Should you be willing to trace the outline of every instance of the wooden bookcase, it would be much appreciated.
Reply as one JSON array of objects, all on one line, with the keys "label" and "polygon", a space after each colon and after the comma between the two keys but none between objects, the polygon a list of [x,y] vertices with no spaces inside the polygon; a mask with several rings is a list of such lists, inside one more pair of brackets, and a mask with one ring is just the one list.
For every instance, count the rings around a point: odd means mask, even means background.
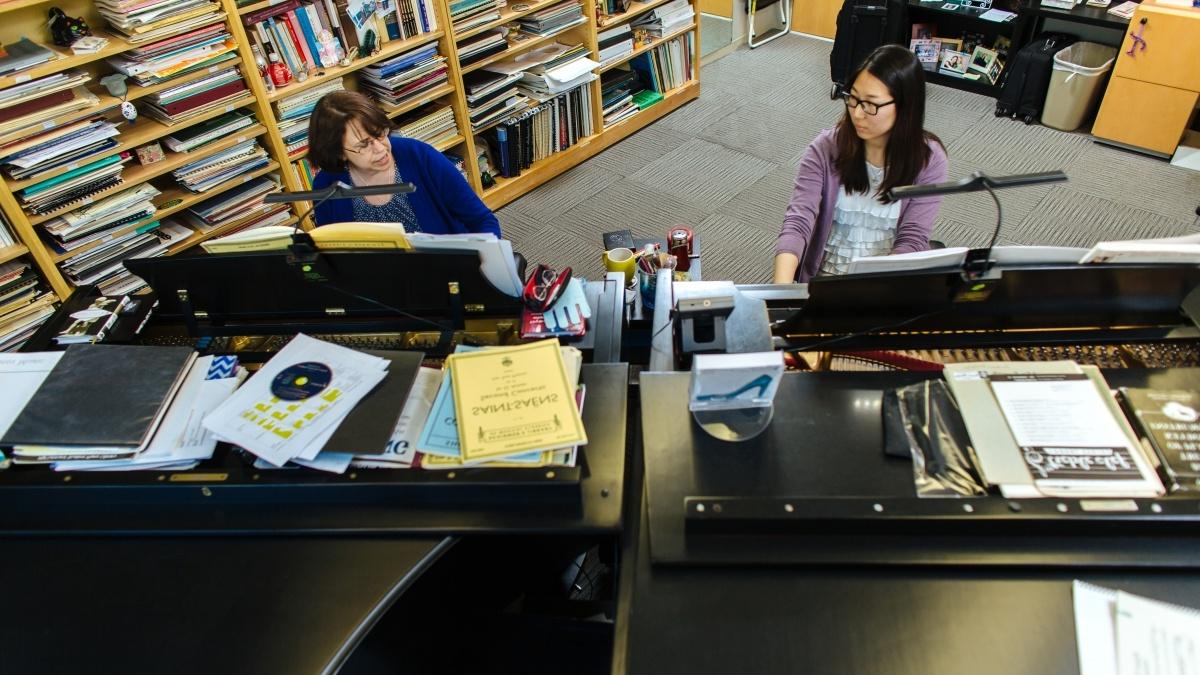
[{"label": "wooden bookcase", "polygon": [[[500,19],[456,35],[451,24],[448,0],[433,0],[438,30],[409,39],[386,42],[375,54],[352,61],[348,66],[322,69],[306,79],[269,92],[257,72],[243,16],[278,3],[271,0],[238,7],[234,0],[220,0],[227,24],[239,47],[236,63],[248,83],[249,93],[228,107],[169,127],[141,114],[133,126],[122,126],[116,151],[131,150],[235,108],[252,111],[259,123],[189,154],[166,152],[166,159],[143,167],[135,162],[127,163],[121,184],[95,196],[99,198],[152,180],[162,194],[153,200],[159,211],[144,221],[123,226],[112,233],[117,236],[180,211],[259,176],[276,173],[284,190],[304,189],[297,163],[306,153],[288,155],[273,103],[342,76],[346,89],[358,89],[354,73],[367,66],[433,42],[447,59],[449,81],[389,113],[393,118],[436,101],[452,108],[458,134],[436,146],[442,151],[453,151],[462,157],[469,183],[489,207],[496,209],[594,155],[699,95],[699,22],[651,44],[639,46],[621,62],[687,32],[692,32],[692,73],[684,85],[664,94],[664,100],[604,130],[599,79],[590,84],[593,127],[600,130],[562,151],[545,158],[514,178],[497,178],[494,185],[484,190],[462,80],[464,74],[556,40],[572,44],[585,43],[595,59],[598,55],[597,31],[627,22],[668,0],[633,1],[627,13],[600,17],[592,0],[581,0],[586,22],[550,37],[531,39],[513,45],[503,52],[464,67],[459,64],[458,49],[463,40],[555,4],[562,0],[509,1]],[[99,77],[113,71],[104,59],[135,47],[104,29],[107,25],[88,0],[17,0],[0,4],[0,41],[9,45],[24,36],[58,51],[62,58],[12,77],[0,77],[0,89],[25,80],[74,68],[89,71],[94,77],[87,87],[105,103],[114,102],[99,83]],[[20,206],[13,193],[34,181],[0,180],[0,207],[20,243],[0,249],[0,262],[28,256],[56,295],[64,300],[74,288],[57,266],[70,255],[58,254],[38,235],[38,225],[79,205],[41,216],[30,216]],[[256,137],[272,159],[268,166],[197,195],[173,183],[170,173],[179,166],[249,139]],[[61,7],[68,15],[83,17],[95,34],[109,38],[110,44],[100,53],[77,56],[52,45],[45,19],[50,5]],[[242,226],[236,222],[188,238],[168,251],[170,255]],[[184,77],[159,86],[138,87],[129,82],[128,100],[133,101],[188,80]],[[209,71],[202,71],[188,77],[200,78]],[[303,204],[294,206],[297,213],[305,210]]]}]

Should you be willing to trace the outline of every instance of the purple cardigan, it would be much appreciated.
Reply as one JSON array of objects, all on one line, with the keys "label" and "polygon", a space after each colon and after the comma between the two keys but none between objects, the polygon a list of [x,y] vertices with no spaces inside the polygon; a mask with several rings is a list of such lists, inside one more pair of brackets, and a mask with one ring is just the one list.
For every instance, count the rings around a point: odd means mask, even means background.
[{"label": "purple cardigan", "polygon": [[[824,256],[825,244],[831,232],[834,208],[840,184],[834,163],[835,143],[835,129],[830,128],[821,132],[808,148],[801,161],[792,198],[788,205],[783,225],[777,242],[776,253],[792,253],[801,261],[797,271],[797,281],[806,282],[818,273]],[[902,200],[892,254],[906,253],[928,249],[930,236],[942,197],[925,197]],[[917,177],[917,184],[945,182],[948,171],[947,155],[939,143],[929,142],[932,154],[928,163]]]}]

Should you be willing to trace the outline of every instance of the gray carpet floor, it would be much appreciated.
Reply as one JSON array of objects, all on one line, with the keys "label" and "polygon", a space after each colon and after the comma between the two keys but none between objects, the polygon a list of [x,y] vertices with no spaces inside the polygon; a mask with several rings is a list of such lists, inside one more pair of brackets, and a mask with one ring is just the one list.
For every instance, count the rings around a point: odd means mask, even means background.
[{"label": "gray carpet floor", "polygon": [[[701,69],[701,97],[498,211],[504,235],[531,261],[570,266],[587,278],[601,277],[601,232],[629,228],[639,237],[663,236],[674,223],[692,226],[702,235],[704,278],[750,283],[769,280],[775,243],[800,157],[813,137],[837,121],[842,105],[829,99],[828,42],[791,35],[754,50],[741,49]],[[1071,177],[1068,183],[1002,191],[1004,222],[1001,244],[1089,246],[1101,240],[1183,235],[1198,231],[1194,211],[1200,203],[1200,172],[1174,167],[1164,161],[1094,143],[1087,133],[1068,133],[993,116],[995,99],[929,84],[926,127],[940,136],[949,151],[952,179],[980,170],[995,175],[1061,169]],[[986,245],[995,221],[995,208],[986,193],[946,198],[941,208],[934,235],[949,246]]]}]

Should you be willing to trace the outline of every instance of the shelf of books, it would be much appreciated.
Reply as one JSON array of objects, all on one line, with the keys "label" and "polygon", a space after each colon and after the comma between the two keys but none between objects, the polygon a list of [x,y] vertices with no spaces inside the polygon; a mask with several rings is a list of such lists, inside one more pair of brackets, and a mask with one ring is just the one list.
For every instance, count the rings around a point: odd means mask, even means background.
[{"label": "shelf of books", "polygon": [[[270,146],[266,101],[253,87],[253,62],[240,52],[228,3],[167,0],[145,3],[67,1],[52,4],[87,25],[86,33],[69,43],[54,44],[55,30],[46,20],[49,3],[17,1],[0,4],[5,21],[0,30],[0,207],[6,220],[0,239],[0,350],[18,347],[28,318],[40,316],[44,297],[51,302],[66,298],[78,284],[95,284],[110,295],[136,291],[143,284],[124,270],[124,259],[173,253],[196,233],[189,220],[212,199],[240,193],[250,180],[265,180],[271,189],[279,189],[280,148]],[[267,217],[241,203],[242,226],[254,226]],[[21,304],[23,320],[13,324],[6,310]]]}]

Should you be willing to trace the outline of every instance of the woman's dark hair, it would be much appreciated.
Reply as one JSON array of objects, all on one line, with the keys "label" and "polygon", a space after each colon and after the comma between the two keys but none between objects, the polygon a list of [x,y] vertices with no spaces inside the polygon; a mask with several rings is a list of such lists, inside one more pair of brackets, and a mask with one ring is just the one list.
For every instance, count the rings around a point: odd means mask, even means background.
[{"label": "woman's dark hair", "polygon": [[[926,99],[925,80],[920,62],[912,52],[900,45],[886,45],[875,49],[851,75],[847,81],[852,84],[863,71],[868,72],[886,85],[895,102],[896,121],[889,135],[886,151],[884,177],[878,193],[880,199],[887,204],[887,191],[894,187],[913,184],[930,159],[929,140],[942,144],[939,138],[924,129],[925,103]],[[870,188],[866,169],[864,144],[855,131],[848,107],[835,132],[836,153],[835,166],[847,193],[863,193]]]},{"label": "woman's dark hair", "polygon": [[353,120],[357,120],[366,132],[372,136],[384,136],[390,129],[389,120],[371,99],[360,93],[348,91],[336,91],[325,95],[317,103],[310,117],[308,159],[319,169],[325,171],[344,171],[347,165],[343,144],[346,126]]}]

